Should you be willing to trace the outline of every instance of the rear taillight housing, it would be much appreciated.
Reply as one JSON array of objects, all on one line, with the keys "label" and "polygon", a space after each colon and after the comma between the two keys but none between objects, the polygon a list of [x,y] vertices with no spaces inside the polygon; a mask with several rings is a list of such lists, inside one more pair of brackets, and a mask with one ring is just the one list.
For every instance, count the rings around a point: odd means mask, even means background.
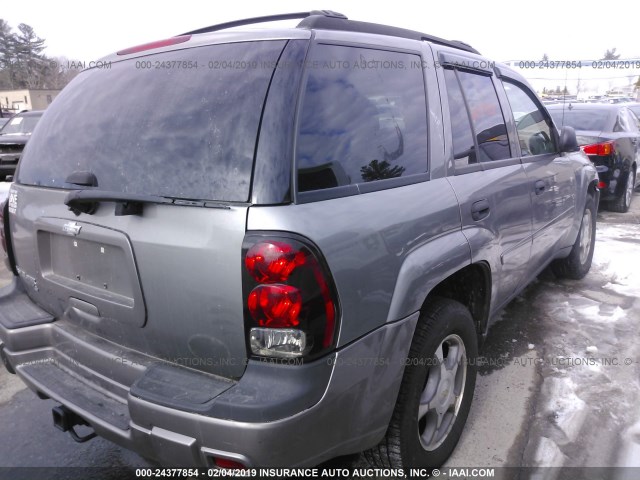
[{"label": "rear taillight housing", "polygon": [[255,356],[273,358],[299,358],[307,360],[316,358],[334,348],[338,330],[339,307],[335,288],[327,266],[317,248],[309,241],[296,235],[247,234],[244,241],[242,255],[244,309],[249,351]]},{"label": "rear taillight housing", "polygon": [[0,202],[0,237],[2,250],[5,256],[7,255],[7,246],[5,229],[4,224],[5,226],[5,215],[6,201]]},{"label": "rear taillight housing", "polygon": [[613,142],[604,142],[600,143],[582,146],[581,148],[587,155],[591,155],[606,156],[611,155],[615,153],[615,147]]},{"label": "rear taillight housing", "polygon": [[2,260],[8,270],[12,271],[14,275],[17,275],[17,271],[13,255],[9,226],[9,220],[8,201],[0,202],[0,239]]}]

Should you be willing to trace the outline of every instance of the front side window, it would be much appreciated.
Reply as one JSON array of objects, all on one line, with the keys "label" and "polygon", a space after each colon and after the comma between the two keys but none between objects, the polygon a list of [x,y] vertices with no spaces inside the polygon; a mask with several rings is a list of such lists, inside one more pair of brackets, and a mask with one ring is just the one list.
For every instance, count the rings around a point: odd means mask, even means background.
[{"label": "front side window", "polygon": [[533,100],[530,94],[514,83],[507,82],[503,82],[504,88],[512,111],[516,126],[522,157],[556,152],[556,148],[550,122]]},{"label": "front side window", "polygon": [[425,92],[422,70],[415,66],[420,64],[420,57],[416,55],[361,48],[317,44],[307,65],[307,76],[297,142],[297,161],[298,191],[303,192],[371,182],[427,172],[427,133]]}]

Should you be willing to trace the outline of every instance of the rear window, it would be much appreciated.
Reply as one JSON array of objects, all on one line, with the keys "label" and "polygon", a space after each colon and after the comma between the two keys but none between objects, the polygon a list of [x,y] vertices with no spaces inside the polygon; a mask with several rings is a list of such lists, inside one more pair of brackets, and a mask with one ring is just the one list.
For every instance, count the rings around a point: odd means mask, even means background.
[{"label": "rear window", "polygon": [[609,110],[598,109],[588,110],[572,110],[565,108],[564,110],[560,109],[551,109],[549,112],[557,126],[572,126],[575,130],[596,131],[611,131],[612,127],[609,122],[610,116]]},{"label": "rear window", "polygon": [[0,135],[28,135],[32,133],[42,114],[22,115],[19,114],[10,119],[0,131]]},{"label": "rear window", "polygon": [[263,104],[273,70],[286,41],[261,41],[209,46],[181,50],[113,63],[110,69],[95,69],[82,73],[60,94],[46,112],[25,151],[19,168],[18,183],[61,188],[79,188],[64,181],[73,171],[90,171],[97,177],[99,190],[156,195],[177,198],[248,202],[255,146]]}]

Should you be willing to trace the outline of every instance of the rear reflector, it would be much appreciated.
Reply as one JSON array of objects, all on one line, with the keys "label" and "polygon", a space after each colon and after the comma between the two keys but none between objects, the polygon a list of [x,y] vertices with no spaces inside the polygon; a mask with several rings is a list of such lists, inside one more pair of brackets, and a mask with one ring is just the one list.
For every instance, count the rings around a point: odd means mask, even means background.
[{"label": "rear reflector", "polygon": [[214,462],[217,467],[223,469],[238,470],[242,470],[247,469],[242,463],[232,460],[221,458],[214,458]]},{"label": "rear reflector", "polygon": [[144,44],[128,48],[117,52],[117,55],[128,55],[145,51],[169,46],[186,42],[191,38],[191,35],[184,35]]},{"label": "rear reflector", "polygon": [[586,154],[591,155],[596,155],[603,156],[610,155],[615,152],[615,148],[612,142],[604,142],[601,143],[583,146],[581,148]]},{"label": "rear reflector", "polygon": [[599,189],[603,189],[607,187],[607,184],[605,182],[601,181],[597,185]]}]

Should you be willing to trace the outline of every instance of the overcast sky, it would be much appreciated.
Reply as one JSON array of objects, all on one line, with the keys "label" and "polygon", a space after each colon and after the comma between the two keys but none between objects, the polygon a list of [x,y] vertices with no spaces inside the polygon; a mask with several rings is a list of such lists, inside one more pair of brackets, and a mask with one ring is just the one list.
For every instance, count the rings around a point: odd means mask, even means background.
[{"label": "overcast sky", "polygon": [[[123,48],[171,36],[205,26],[237,19],[279,13],[305,11],[319,8],[337,10],[352,19],[383,23],[421,31],[445,38],[463,40],[494,60],[540,60],[545,52],[553,60],[601,59],[607,49],[616,48],[623,58],[640,58],[640,2],[616,0],[595,3],[571,2],[556,0],[536,0],[529,2],[490,0],[468,2],[452,0],[413,2],[398,0],[387,2],[319,0],[242,1],[222,2],[186,0],[167,2],[144,0],[77,1],[73,0],[0,0],[0,16],[15,28],[20,23],[30,24],[39,36],[46,40],[46,54],[88,61],[96,59]],[[611,73],[616,76],[637,73],[626,71]]]},{"label": "overcast sky", "polygon": [[497,60],[526,59],[539,60],[545,52],[553,59],[564,60],[600,58],[606,49],[615,47],[625,57],[640,57],[640,1],[609,0],[596,10],[592,3],[535,0],[531,2],[492,0],[465,2],[450,0],[407,2],[400,0],[388,2],[318,0],[248,1],[221,2],[185,0],[166,2],[143,0],[76,1],[70,0],[0,0],[0,14],[14,29],[20,23],[28,23],[47,43],[47,55],[93,60],[122,48],[171,36],[200,27],[241,18],[322,8],[338,11],[353,19],[383,23],[418,30],[441,37],[459,39],[471,44],[483,54]]}]

